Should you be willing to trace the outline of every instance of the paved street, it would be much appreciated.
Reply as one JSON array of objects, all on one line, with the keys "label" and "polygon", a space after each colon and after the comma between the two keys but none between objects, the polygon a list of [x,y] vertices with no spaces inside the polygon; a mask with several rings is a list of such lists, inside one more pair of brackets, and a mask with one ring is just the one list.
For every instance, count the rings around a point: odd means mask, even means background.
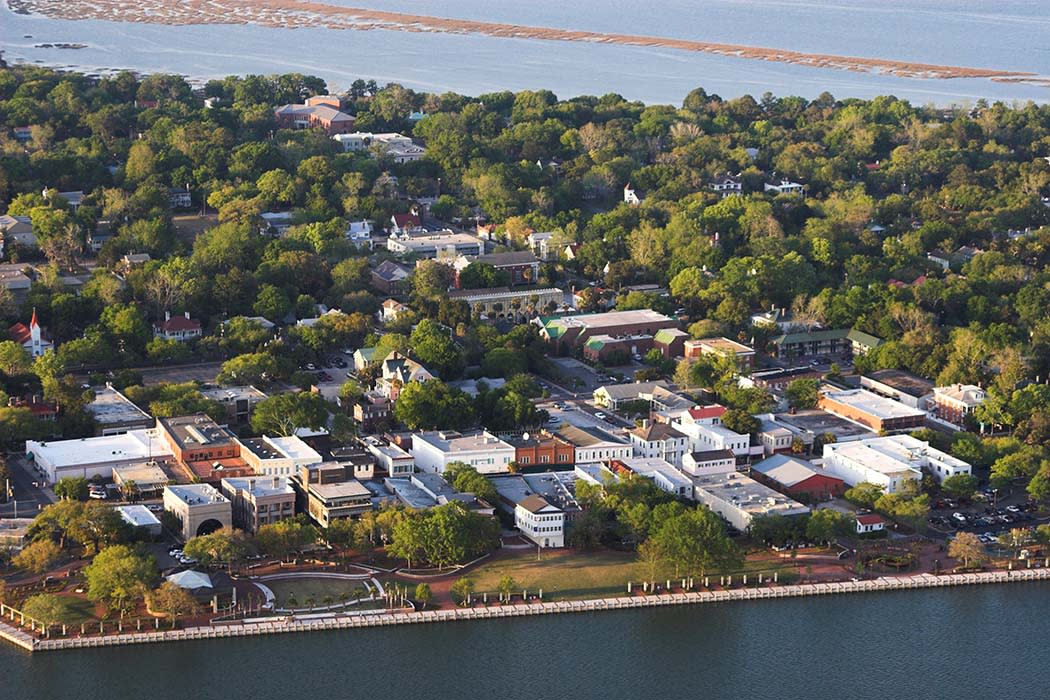
[{"label": "paved street", "polygon": [[22,455],[7,455],[7,464],[11,480],[12,499],[7,502],[0,504],[0,517],[32,517],[41,508],[57,500],[52,491],[35,486],[33,482],[38,481],[40,477]]}]

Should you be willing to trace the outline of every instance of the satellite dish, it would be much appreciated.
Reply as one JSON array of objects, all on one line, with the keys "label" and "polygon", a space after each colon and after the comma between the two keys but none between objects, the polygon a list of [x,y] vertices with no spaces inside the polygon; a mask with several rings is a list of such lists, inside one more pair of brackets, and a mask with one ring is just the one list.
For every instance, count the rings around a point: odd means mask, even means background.
[{"label": "satellite dish", "polygon": [[524,432],[522,436],[522,438],[524,441],[528,441],[530,437],[528,432]]}]

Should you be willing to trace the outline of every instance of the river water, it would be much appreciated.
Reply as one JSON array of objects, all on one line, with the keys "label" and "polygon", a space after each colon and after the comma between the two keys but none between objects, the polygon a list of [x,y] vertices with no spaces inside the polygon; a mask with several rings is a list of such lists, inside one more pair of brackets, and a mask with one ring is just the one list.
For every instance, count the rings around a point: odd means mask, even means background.
[{"label": "river water", "polygon": [[0,646],[0,699],[147,700],[345,698],[384,700],[469,700],[475,698],[538,700],[561,698],[608,700],[666,699],[959,700],[1040,700],[1048,697],[1046,638],[1050,635],[1050,582],[806,598],[372,629],[30,654],[6,644]]},{"label": "river water", "polygon": [[[563,97],[614,92],[643,101],[677,103],[697,85],[726,97],[767,92],[813,97],[827,90],[839,97],[893,94],[920,103],[968,103],[980,98],[1050,100],[1050,88],[977,79],[921,80],[653,48],[377,30],[283,29],[239,25],[169,26],[90,20],[59,20],[13,14],[0,0],[0,46],[7,59],[98,72],[119,68],[173,72],[201,79],[236,74],[296,71],[322,76],[336,89],[360,77],[399,82],[416,89],[474,94],[505,89],[550,88]],[[1032,72],[1050,76],[1050,11],[1047,0],[590,0],[574,2],[561,0],[326,0],[330,3],[439,16],[584,30],[654,35],[814,52]],[[44,43],[82,43],[88,46],[78,50],[37,47]]]}]

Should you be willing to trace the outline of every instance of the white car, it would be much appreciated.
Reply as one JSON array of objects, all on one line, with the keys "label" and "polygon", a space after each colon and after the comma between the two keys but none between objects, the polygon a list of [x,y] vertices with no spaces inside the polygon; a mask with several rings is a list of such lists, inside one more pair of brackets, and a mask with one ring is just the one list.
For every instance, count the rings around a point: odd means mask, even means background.
[{"label": "white car", "polygon": [[601,420],[605,420],[607,417],[606,413],[601,412],[597,412],[593,415],[597,418]]}]

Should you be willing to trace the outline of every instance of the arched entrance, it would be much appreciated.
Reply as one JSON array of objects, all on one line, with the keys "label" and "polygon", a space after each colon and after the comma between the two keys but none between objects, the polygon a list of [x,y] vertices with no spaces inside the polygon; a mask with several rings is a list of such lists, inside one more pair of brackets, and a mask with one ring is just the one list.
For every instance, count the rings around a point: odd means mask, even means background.
[{"label": "arched entrance", "polygon": [[196,536],[201,536],[210,534],[222,528],[223,527],[222,523],[215,519],[208,519],[199,524],[196,532]]}]

